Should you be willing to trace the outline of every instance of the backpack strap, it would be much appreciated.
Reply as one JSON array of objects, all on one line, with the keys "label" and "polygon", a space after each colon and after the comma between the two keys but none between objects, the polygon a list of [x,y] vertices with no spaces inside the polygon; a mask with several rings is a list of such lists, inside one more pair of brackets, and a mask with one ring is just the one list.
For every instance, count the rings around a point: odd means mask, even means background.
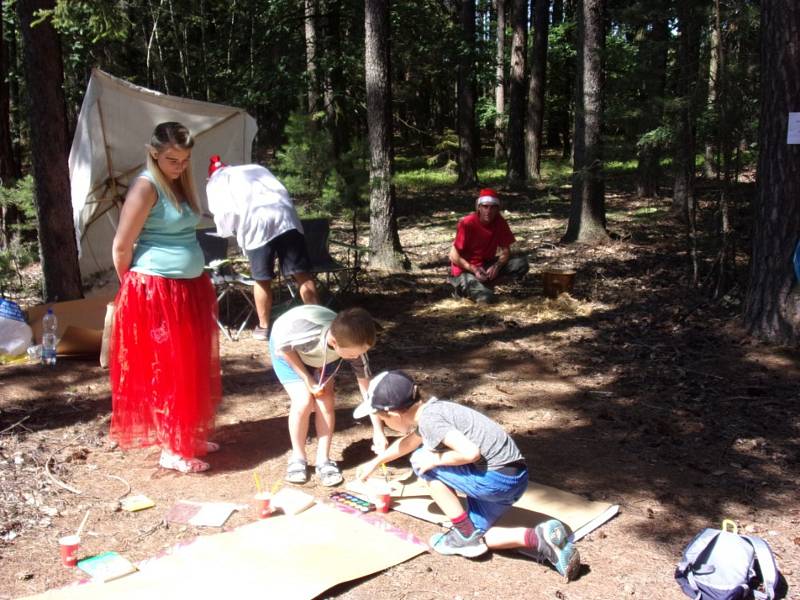
[{"label": "backpack strap", "polygon": [[761,537],[742,535],[741,537],[747,540],[753,546],[762,576],[766,593],[754,592],[754,597],[757,600],[765,599],[772,600],[775,598],[775,588],[778,578],[778,572],[773,553],[768,545]]},{"label": "backpack strap", "polygon": [[[687,549],[699,549],[693,558],[695,560],[702,555],[704,550],[709,546],[720,533],[717,529],[706,528],[695,537],[690,543]],[[700,590],[695,580],[694,573],[694,563],[690,561],[685,552],[682,559],[677,566],[677,571],[682,574],[689,585],[699,599]]]}]

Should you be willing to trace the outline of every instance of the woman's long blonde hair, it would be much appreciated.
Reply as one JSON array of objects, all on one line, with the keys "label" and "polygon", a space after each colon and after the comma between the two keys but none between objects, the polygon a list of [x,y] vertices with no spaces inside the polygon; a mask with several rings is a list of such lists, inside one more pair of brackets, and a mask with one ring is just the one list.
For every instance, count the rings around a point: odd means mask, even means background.
[{"label": "woman's long blonde hair", "polygon": [[160,153],[173,146],[183,150],[190,150],[194,145],[194,139],[188,129],[179,122],[162,122],[156,126],[149,143],[146,155],[146,162],[147,168],[153,176],[158,186],[179,211],[181,200],[185,200],[197,215],[201,212],[197,194],[192,175],[191,161],[180,177],[179,182],[184,198],[180,199],[176,196],[169,181],[158,166],[156,158],[153,157],[153,153]]}]

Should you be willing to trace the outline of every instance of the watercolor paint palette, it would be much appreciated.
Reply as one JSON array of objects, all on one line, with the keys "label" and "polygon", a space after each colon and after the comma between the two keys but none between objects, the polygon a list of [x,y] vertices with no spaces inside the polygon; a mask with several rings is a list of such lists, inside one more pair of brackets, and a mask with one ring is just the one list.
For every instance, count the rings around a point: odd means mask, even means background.
[{"label": "watercolor paint palette", "polygon": [[331,494],[330,499],[339,504],[364,513],[376,510],[375,504],[352,494],[351,493],[338,491]]}]

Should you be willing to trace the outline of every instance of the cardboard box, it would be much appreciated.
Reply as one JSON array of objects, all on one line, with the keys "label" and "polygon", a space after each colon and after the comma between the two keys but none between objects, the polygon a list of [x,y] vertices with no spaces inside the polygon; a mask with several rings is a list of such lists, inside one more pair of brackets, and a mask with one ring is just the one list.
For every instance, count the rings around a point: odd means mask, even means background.
[{"label": "cardboard box", "polygon": [[114,295],[106,293],[84,299],[39,305],[27,309],[28,321],[33,331],[35,344],[40,344],[42,337],[42,320],[48,309],[52,307],[58,321],[58,332],[59,342],[57,348],[58,356],[96,356],[100,354],[108,304],[114,300]]}]

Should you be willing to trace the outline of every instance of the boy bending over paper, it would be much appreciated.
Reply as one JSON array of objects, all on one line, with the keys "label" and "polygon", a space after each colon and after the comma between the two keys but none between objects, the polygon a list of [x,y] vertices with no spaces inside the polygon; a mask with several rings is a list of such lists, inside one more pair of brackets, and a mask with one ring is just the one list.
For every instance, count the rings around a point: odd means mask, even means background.
[{"label": "boy bending over paper", "polygon": [[[273,370],[290,397],[290,405],[288,422],[292,452],[287,465],[285,480],[290,483],[301,484],[308,482],[308,464],[305,447],[311,413],[315,413],[315,424],[318,440],[315,472],[323,486],[337,486],[343,479],[337,464],[330,457],[331,443],[335,428],[334,396],[334,380],[343,360],[350,361],[363,396],[366,392],[370,374],[366,351],[375,343],[375,325],[370,315],[362,308],[350,308],[338,313],[324,307],[315,305],[302,305],[287,311],[274,322],[269,342]],[[380,421],[373,417],[374,432],[373,441],[377,452],[386,448],[387,443]]]},{"label": "boy bending over paper", "polygon": [[[402,371],[385,371],[371,380],[365,401],[354,410],[354,417],[375,416],[392,429],[405,434],[370,461],[358,467],[356,476],[363,481],[382,464],[410,454],[414,473],[427,483],[432,497],[452,525],[448,532],[434,535],[428,542],[433,549],[442,554],[476,557],[491,549],[528,548],[541,560],[547,560],[569,581],[577,576],[580,566],[580,557],[561,522],[553,519],[531,528],[494,526],[495,522],[524,494],[528,484],[528,473],[524,458],[512,438],[494,421],[473,409],[431,397],[423,402],[412,378]],[[467,512],[463,509],[455,491],[463,492],[467,497]]]}]

